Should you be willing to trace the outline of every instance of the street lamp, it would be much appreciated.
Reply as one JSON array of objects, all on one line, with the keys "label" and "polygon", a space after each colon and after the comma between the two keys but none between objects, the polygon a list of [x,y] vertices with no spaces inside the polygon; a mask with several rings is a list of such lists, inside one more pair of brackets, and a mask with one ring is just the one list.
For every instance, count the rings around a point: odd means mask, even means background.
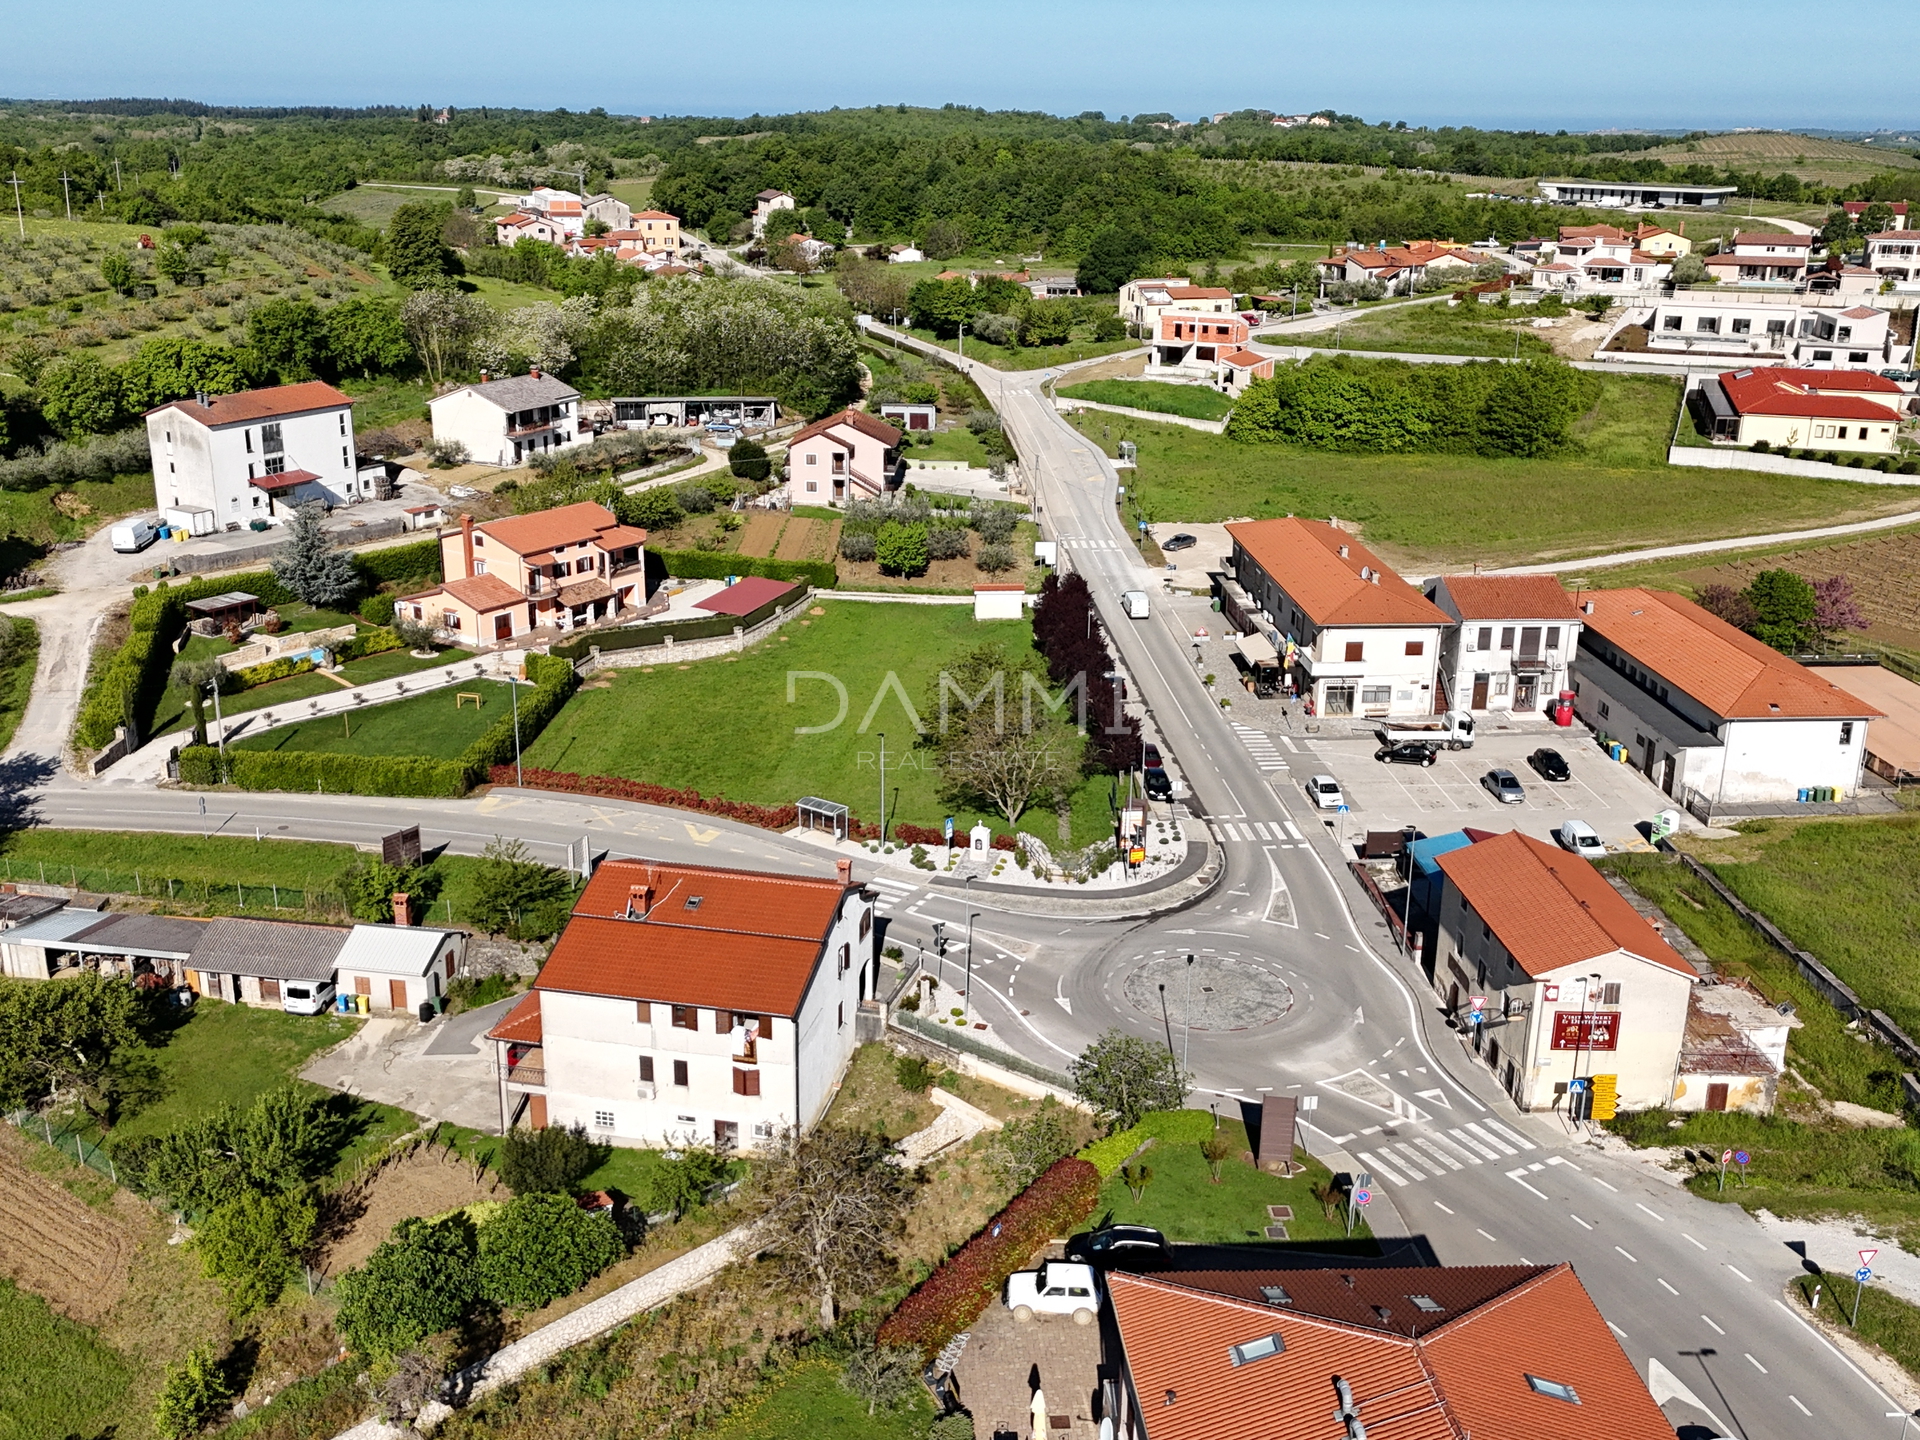
[{"label": "street lamp", "polygon": [[510,690],[512,705],[515,752],[516,788],[521,788],[523,778],[521,748],[521,735],[518,717],[517,695],[521,682],[510,671],[505,677]]},{"label": "street lamp", "polygon": [[885,754],[884,744],[885,738],[884,732],[877,732],[879,744],[879,786],[880,840],[884,845],[886,834],[886,792],[884,768]]},{"label": "street lamp", "polygon": [[1163,1024],[1165,1028],[1166,1040],[1169,1055],[1170,1065],[1178,1063],[1171,1038],[1171,1031],[1166,999],[1166,986],[1163,982],[1158,984],[1158,990],[1163,1012]]},{"label": "street lamp", "polygon": [[1186,992],[1184,1016],[1183,1050],[1181,1065],[1183,1071],[1187,1071],[1190,1054],[1192,980],[1195,955],[1190,951],[1186,957]]},{"label": "street lamp", "polygon": [[971,886],[975,877],[970,875],[965,879],[964,900],[967,909],[966,962],[966,986],[963,998],[963,1023],[971,1025],[971,983],[973,924],[978,912],[974,912],[971,907]]}]

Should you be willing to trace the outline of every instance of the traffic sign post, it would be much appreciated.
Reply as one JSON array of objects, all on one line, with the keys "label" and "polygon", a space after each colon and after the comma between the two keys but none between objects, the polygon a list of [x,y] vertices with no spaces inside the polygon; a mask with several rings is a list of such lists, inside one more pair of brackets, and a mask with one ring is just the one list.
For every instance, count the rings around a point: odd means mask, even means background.
[{"label": "traffic sign post", "polygon": [[1742,1188],[1746,1183],[1747,1168],[1751,1159],[1750,1153],[1743,1150],[1736,1150],[1733,1157],[1735,1163],[1740,1167]]},{"label": "traffic sign post", "polygon": [[1858,1317],[1861,1297],[1867,1285],[1873,1278],[1873,1272],[1865,1264],[1854,1272],[1856,1288],[1850,1324],[1857,1331]]},{"label": "traffic sign post", "polygon": [[1368,1205],[1372,1198],[1372,1190],[1373,1178],[1369,1172],[1360,1172],[1352,1177],[1349,1193],[1346,1230],[1349,1237],[1352,1233],[1358,1207]]},{"label": "traffic sign post", "polygon": [[1719,1164],[1718,1189],[1720,1193],[1724,1193],[1724,1184],[1727,1164],[1733,1157],[1734,1153],[1730,1148],[1722,1151]]}]

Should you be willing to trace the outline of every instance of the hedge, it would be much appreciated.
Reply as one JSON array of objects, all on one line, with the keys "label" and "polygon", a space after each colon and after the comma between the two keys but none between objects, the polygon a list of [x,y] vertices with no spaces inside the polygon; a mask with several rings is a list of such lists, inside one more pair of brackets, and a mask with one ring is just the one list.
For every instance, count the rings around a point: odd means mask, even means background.
[{"label": "hedge", "polygon": [[356,554],[353,565],[369,589],[377,589],[380,583],[397,582],[423,576],[441,578],[441,545],[437,538]]},{"label": "hedge", "polygon": [[[523,787],[589,795],[701,812],[784,833],[799,822],[795,805],[768,806],[708,797],[693,789],[680,789],[612,776],[590,776],[523,767],[518,783]],[[492,772],[492,783],[499,785],[516,784],[512,765],[497,765]],[[862,828],[855,821],[850,827],[850,834]]]},{"label": "hedge", "polygon": [[1095,1166],[1103,1179],[1111,1178],[1144,1142],[1151,1139],[1170,1143],[1203,1143],[1213,1133],[1214,1119],[1209,1111],[1185,1110],[1150,1112],[1136,1126],[1115,1133],[1095,1142],[1079,1152],[1079,1157]]},{"label": "hedge", "polygon": [[[409,756],[368,756],[312,751],[258,751],[235,749],[226,753],[225,782],[246,790],[442,798],[461,797],[471,788],[468,767],[460,762]],[[179,776],[183,784],[209,786],[222,783],[220,751],[212,746],[188,746],[181,751]]]},{"label": "hedge", "polygon": [[478,783],[495,766],[514,759],[517,733],[521,750],[532,743],[572,695],[579,682],[570,661],[562,658],[529,653],[524,661],[527,677],[535,682],[535,689],[518,702],[518,720],[510,709],[463,752],[458,763],[468,775],[467,788]]},{"label": "hedge", "polygon": [[770,618],[782,605],[803,602],[806,595],[789,593],[771,599],[741,615],[714,615],[708,618],[661,621],[590,633],[578,639],[554,645],[551,652],[577,661],[595,649],[606,651],[630,649],[660,644],[668,635],[680,642],[731,635],[735,629],[750,630]]},{"label": "hedge", "polygon": [[1066,1234],[1091,1216],[1098,1202],[1101,1178],[1096,1168],[1085,1160],[1069,1157],[1056,1162],[913,1291],[878,1329],[880,1343],[919,1349],[929,1360],[955,1335],[968,1328],[999,1296],[1008,1277],[1028,1264],[1035,1253],[1050,1240]]},{"label": "hedge", "polygon": [[769,557],[751,557],[723,551],[657,551],[649,552],[664,565],[666,574],[682,579],[723,578],[729,575],[751,575],[780,580],[801,581],[820,589],[833,589],[838,583],[837,568],[829,562],[775,560]]},{"label": "hedge", "polygon": [[266,662],[231,672],[233,680],[237,683],[238,688],[245,689],[314,669],[314,661],[304,652],[298,656],[282,656]]}]

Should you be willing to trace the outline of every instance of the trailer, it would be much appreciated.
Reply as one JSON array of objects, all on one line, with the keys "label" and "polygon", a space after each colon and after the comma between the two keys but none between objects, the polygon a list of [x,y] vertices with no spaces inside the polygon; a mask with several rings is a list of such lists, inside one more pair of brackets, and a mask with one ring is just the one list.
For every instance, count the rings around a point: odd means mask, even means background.
[{"label": "trailer", "polygon": [[1384,723],[1374,732],[1383,745],[1420,741],[1457,751],[1471,748],[1474,742],[1475,721],[1470,714],[1449,711],[1426,719],[1392,721]]}]

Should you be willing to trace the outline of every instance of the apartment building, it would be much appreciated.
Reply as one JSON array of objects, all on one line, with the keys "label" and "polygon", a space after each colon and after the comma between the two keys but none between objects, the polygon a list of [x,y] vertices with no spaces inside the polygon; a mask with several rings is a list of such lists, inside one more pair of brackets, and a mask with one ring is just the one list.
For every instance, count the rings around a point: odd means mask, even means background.
[{"label": "apartment building", "polygon": [[317,503],[328,507],[374,497],[376,471],[361,476],[356,466],[351,398],[329,384],[316,381],[217,396],[204,393],[157,407],[145,414],[158,509],[196,513],[193,533],[240,529],[257,520],[276,526],[302,505]]},{"label": "apartment building", "polygon": [[1436,578],[1426,589],[1427,597],[1455,622],[1443,636],[1440,669],[1444,688],[1440,708],[1479,712],[1504,711],[1521,714],[1538,712],[1567,686],[1580,629],[1579,616],[1572,597],[1554,576],[1503,576],[1457,575]]}]

